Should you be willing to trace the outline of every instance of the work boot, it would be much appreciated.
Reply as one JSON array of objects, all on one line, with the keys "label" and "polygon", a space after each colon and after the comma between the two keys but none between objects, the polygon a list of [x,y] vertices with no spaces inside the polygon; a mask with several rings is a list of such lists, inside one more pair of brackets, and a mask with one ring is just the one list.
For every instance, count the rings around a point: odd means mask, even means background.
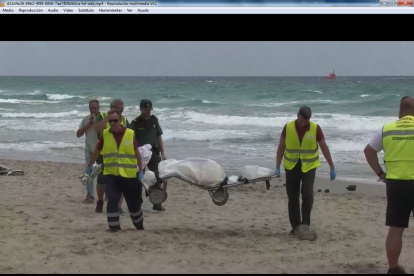
[{"label": "work boot", "polygon": [[296,229],[298,229],[298,233],[297,235],[299,240],[304,240],[313,241],[317,240],[317,235],[315,230],[311,229],[308,225],[304,225],[302,224]]},{"label": "work boot", "polygon": [[388,269],[387,275],[388,274],[407,274],[402,266],[396,265],[398,266],[392,269]]},{"label": "work boot", "polygon": [[98,201],[96,207],[95,212],[100,213],[102,213],[103,209],[103,203],[104,205],[103,201]]},{"label": "work boot", "polygon": [[122,229],[118,226],[119,227],[111,227],[111,228],[107,230],[108,231],[106,232],[115,233],[121,230]]},{"label": "work boot", "polygon": [[298,236],[298,231],[299,233],[298,229],[299,230],[297,226],[296,228],[292,229],[289,234],[291,236]]},{"label": "work boot", "polygon": [[143,221],[140,221],[142,222],[138,225],[136,225],[136,229],[139,230],[144,230]]},{"label": "work boot", "polygon": [[160,211],[165,211],[165,208],[161,205],[163,204],[156,204],[158,205],[154,204],[153,206],[153,210]]}]

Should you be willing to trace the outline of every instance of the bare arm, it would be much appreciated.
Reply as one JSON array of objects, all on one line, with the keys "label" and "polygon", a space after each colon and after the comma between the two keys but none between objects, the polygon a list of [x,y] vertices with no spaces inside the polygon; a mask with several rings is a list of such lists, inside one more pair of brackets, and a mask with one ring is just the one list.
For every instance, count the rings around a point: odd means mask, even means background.
[{"label": "bare arm", "polygon": [[322,152],[329,165],[332,170],[334,169],[334,165],[332,160],[329,148],[326,143],[325,139],[322,139],[322,140],[318,142]]},{"label": "bare arm", "polygon": [[94,129],[96,133],[102,133],[105,129],[108,122],[108,117],[106,117],[102,119],[103,120],[99,122],[94,125]]},{"label": "bare arm", "polygon": [[77,132],[77,138],[78,138],[82,137],[85,132],[87,131],[90,126],[91,125],[85,124],[83,127],[83,128],[78,129]]},{"label": "bare arm", "polygon": [[285,138],[282,137],[284,136],[281,136],[278,147],[276,157],[276,168],[280,168],[281,163],[284,155],[284,153],[286,146],[285,142]]},{"label": "bare arm", "polygon": [[377,151],[373,149],[370,145],[367,145],[364,150],[364,152],[366,159],[368,163],[372,169],[377,175],[384,171],[383,170],[380,165],[377,153]]},{"label": "bare arm", "polygon": [[92,154],[91,157],[90,161],[88,165],[90,168],[93,165],[98,158],[101,152],[101,150],[95,149]]}]

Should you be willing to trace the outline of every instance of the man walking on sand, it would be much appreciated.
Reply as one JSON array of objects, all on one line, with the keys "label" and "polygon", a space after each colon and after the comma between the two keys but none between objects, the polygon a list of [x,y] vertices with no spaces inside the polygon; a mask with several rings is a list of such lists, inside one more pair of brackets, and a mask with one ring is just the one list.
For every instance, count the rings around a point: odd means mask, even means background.
[{"label": "man walking on sand", "polygon": [[[302,106],[297,115],[297,119],[286,124],[282,132],[276,155],[276,168],[275,175],[280,178],[280,166],[283,157],[286,176],[286,189],[288,197],[288,206],[289,218],[292,229],[290,235],[298,236],[300,225],[310,226],[311,218],[311,212],[314,200],[314,190],[313,190],[315,178],[316,168],[320,167],[319,154],[319,145],[324,156],[330,167],[330,180],[336,179],[336,173],[329,149],[325,141],[321,127],[310,120],[312,113],[308,106]],[[301,216],[300,204],[299,197],[301,192],[302,196],[302,219]]]},{"label": "man walking on sand", "polygon": [[[162,160],[166,160],[162,138],[163,133],[158,121],[158,118],[151,114],[152,109],[152,102],[146,99],[142,99],[140,103],[141,114],[131,122],[130,127],[134,131],[138,144],[138,148],[146,144],[150,144],[152,147],[152,155],[150,160],[147,166],[149,170],[153,171],[158,181],[159,177],[158,165]],[[153,204],[153,210],[160,211],[166,211],[162,204],[157,205]]]},{"label": "man walking on sand", "polygon": [[[404,229],[408,227],[411,214],[414,210],[414,99],[411,97],[403,97],[400,103],[399,120],[386,124],[374,134],[364,151],[368,163],[372,169],[382,181],[386,183],[387,200],[386,219],[385,225],[390,227],[386,240],[386,251],[389,265],[388,274],[406,274],[405,270],[398,262],[402,247],[402,238]],[[377,153],[384,149],[384,162],[386,169],[385,173],[380,166]]]},{"label": "man walking on sand", "polygon": [[[107,212],[108,225],[112,233],[121,230],[119,218],[119,214],[118,203],[123,194],[129,210],[131,219],[137,230],[144,230],[143,223],[143,216],[141,208],[142,202],[142,185],[141,180],[143,177],[142,159],[132,130],[128,129],[121,125],[121,115],[115,110],[110,110],[107,117],[110,124],[110,128],[104,130],[93,153],[85,173],[90,174],[92,165],[99,156],[102,155],[104,167],[103,172],[106,185],[106,192],[108,197]],[[139,173],[137,173],[137,165],[139,168]]]},{"label": "man walking on sand", "polygon": [[[105,183],[102,171],[97,178],[97,188],[98,200],[95,211],[99,213],[102,213],[104,201]],[[99,137],[103,130],[111,128],[108,120],[108,112],[104,112],[97,116],[96,123],[94,128]],[[122,100],[118,99],[113,99],[110,105],[111,109],[117,110],[121,117],[120,124],[125,127],[129,127],[129,123],[126,117],[122,116],[124,109],[124,104]],[[122,215],[123,211],[121,207],[122,203],[122,195],[119,204],[119,211]],[[97,164],[103,164],[102,155],[97,160]]]},{"label": "man walking on sand", "polygon": [[[80,138],[85,134],[85,154],[86,166],[90,162],[91,155],[94,150],[98,140],[98,137],[94,129],[94,125],[96,121],[96,116],[100,115],[99,110],[99,101],[95,100],[89,101],[89,106],[90,114],[84,117],[81,122],[77,131],[77,137]],[[87,194],[86,198],[82,203],[89,204],[94,203],[94,188],[93,181],[86,186]]]}]

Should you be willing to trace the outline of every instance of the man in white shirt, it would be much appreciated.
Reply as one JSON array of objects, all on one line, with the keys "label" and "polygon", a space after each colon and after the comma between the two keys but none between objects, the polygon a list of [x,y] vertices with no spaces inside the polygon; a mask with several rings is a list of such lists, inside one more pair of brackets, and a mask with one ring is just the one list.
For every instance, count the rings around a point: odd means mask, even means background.
[{"label": "man in white shirt", "polygon": [[[77,131],[77,137],[80,138],[85,134],[85,156],[86,166],[90,162],[91,155],[94,150],[98,140],[98,136],[94,129],[94,125],[96,121],[96,116],[99,115],[99,102],[96,100],[91,100],[89,103],[90,114],[84,117],[81,122]],[[94,188],[93,183],[89,183],[86,187],[87,191],[87,195],[83,203],[87,204],[94,203]]]},{"label": "man in white shirt", "polygon": [[[405,228],[408,228],[410,217],[414,210],[414,99],[410,97],[405,97],[401,99],[399,115],[399,120],[385,124],[382,128],[375,132],[364,151],[367,161],[374,172],[378,175],[379,179],[386,183],[387,200],[386,221],[385,225],[390,227],[386,241],[386,249],[389,267],[388,274],[406,274],[404,269],[398,262],[402,247],[402,237]],[[384,163],[387,170],[384,172],[380,166],[377,153],[384,149]]]}]

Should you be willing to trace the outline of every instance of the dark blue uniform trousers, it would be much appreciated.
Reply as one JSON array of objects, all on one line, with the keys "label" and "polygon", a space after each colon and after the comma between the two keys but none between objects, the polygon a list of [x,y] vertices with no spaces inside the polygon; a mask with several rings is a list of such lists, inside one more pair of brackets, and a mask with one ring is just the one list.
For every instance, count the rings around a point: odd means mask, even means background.
[{"label": "dark blue uniform trousers", "polygon": [[108,198],[107,209],[107,213],[108,225],[110,229],[115,230],[120,229],[119,213],[118,208],[118,203],[122,195],[123,194],[128,207],[131,219],[134,225],[137,229],[141,229],[143,226],[143,216],[142,212],[141,207],[143,201],[142,196],[142,183],[136,178],[125,178],[120,176],[106,175],[105,174],[106,192]]}]

